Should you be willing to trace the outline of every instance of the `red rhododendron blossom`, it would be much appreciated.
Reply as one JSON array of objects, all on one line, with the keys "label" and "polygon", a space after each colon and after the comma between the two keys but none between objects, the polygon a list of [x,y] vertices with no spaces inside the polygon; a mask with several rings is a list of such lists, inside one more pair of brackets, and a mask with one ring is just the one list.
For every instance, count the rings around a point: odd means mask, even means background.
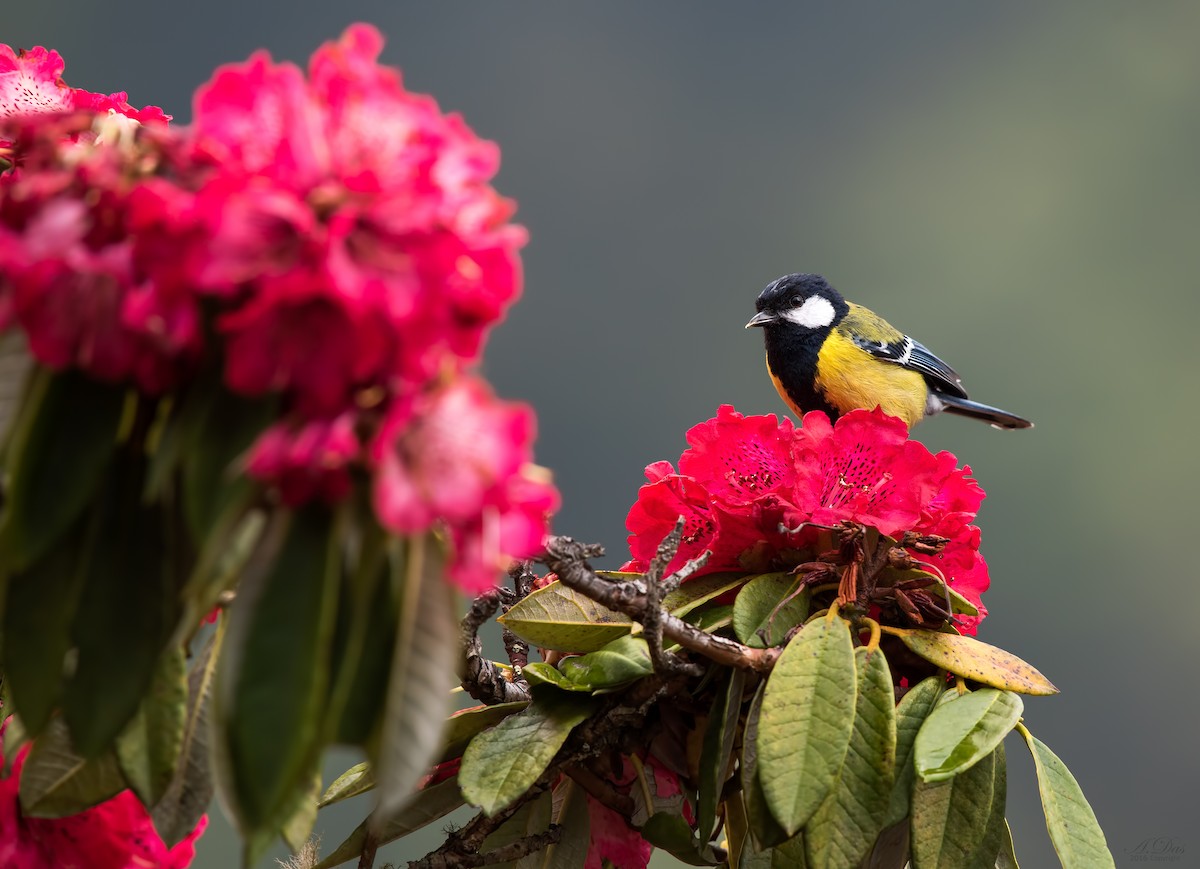
[{"label": "red rhododendron blossom", "polygon": [[669,569],[676,569],[706,549],[712,553],[704,571],[789,569],[800,562],[813,538],[806,526],[832,526],[845,521],[867,525],[895,538],[907,531],[950,538],[943,552],[935,556],[913,553],[980,609],[980,618],[959,618],[970,632],[986,612],[979,597],[988,587],[987,565],[978,553],[979,529],[971,524],[985,493],[949,452],[933,454],[919,442],[909,440],[905,423],[880,411],[855,410],[831,424],[825,413],[807,413],[800,428],[773,415],[746,417],[723,405],[716,417],[689,430],[688,448],[679,459],[677,474],[669,463],[659,462],[647,467],[647,482],[627,518],[632,569],[645,569],[661,541],[682,515],[685,521],[683,542]]},{"label": "red rhododendron blossom", "polygon": [[0,781],[0,865],[8,869],[186,869],[194,858],[195,844],[207,825],[206,816],[184,840],[169,849],[158,835],[146,810],[132,791],[124,791],[103,803],[76,815],[53,819],[23,817],[18,796],[20,774],[30,747],[25,745],[16,753],[9,776]]},{"label": "red rhododendron blossom", "polygon": [[[267,370],[260,355],[232,353],[227,371],[230,384],[240,391],[263,384],[301,396],[313,413],[330,413],[331,380],[351,385],[369,374],[400,389],[477,359],[486,333],[520,293],[519,251],[525,231],[507,222],[514,209],[487,184],[499,165],[496,146],[478,139],[457,116],[442,114],[433,99],[404,90],[398,71],[377,64],[383,41],[375,29],[357,24],[313,54],[307,79],[299,69],[258,53],[245,63],[224,67],[196,94],[193,136],[198,148],[218,167],[198,192],[197,213],[207,229],[203,243],[210,254],[195,276],[198,284],[220,294],[253,288],[252,296],[276,295],[272,284],[321,287],[321,317],[339,322],[333,374],[314,369]],[[253,333],[239,343],[254,344],[266,335],[288,354],[298,315],[294,304],[250,299],[248,313],[223,321],[222,328],[235,337],[253,320]],[[303,339],[311,340],[313,326],[301,326]],[[381,360],[380,343],[391,349]]]},{"label": "red rhododendron blossom", "polygon": [[[165,122],[171,119],[157,107],[149,106],[137,110],[127,102],[127,95],[123,92],[106,95],[69,87],[61,78],[65,64],[58,52],[37,46],[29,50],[14,50],[6,44],[0,44],[0,127],[8,120],[32,115],[79,110],[121,114],[140,122],[152,121]],[[4,145],[4,137],[0,134],[0,146]]]},{"label": "red rhododendron blossom", "polygon": [[483,382],[463,376],[441,388],[408,402],[396,402],[387,414],[371,447],[371,460],[375,467],[374,502],[377,516],[384,526],[399,534],[420,534],[440,522],[451,529],[456,551],[450,574],[466,589],[476,591],[494,584],[496,575],[513,559],[534,554],[546,531],[546,514],[558,503],[554,488],[529,476],[526,467],[532,458],[533,414],[526,406],[498,401]]},{"label": "red rhododendron blossom", "polygon": [[351,487],[349,465],[360,457],[360,444],[354,430],[354,415],[348,411],[331,420],[315,420],[293,426],[285,422],[276,424],[262,433],[251,449],[247,461],[247,472],[253,477],[274,486],[286,505],[299,506],[315,498],[334,503],[345,498]]}]

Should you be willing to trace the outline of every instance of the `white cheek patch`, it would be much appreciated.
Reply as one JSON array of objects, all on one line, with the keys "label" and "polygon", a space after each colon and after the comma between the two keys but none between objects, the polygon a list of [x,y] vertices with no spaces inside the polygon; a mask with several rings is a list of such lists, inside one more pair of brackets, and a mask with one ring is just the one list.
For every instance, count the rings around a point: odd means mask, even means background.
[{"label": "white cheek patch", "polygon": [[826,298],[819,296],[811,296],[805,300],[803,304],[788,311],[783,315],[786,319],[802,327],[812,329],[827,327],[832,323],[835,316],[835,310],[833,304]]}]

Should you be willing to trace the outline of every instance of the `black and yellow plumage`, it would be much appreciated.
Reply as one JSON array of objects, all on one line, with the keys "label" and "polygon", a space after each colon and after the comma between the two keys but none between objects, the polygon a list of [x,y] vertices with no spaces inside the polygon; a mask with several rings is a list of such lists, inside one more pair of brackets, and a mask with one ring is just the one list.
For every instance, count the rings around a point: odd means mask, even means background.
[{"label": "black and yellow plumage", "polygon": [[910,427],[928,416],[944,411],[983,420],[1000,429],[1031,428],[1032,422],[1005,411],[969,400],[957,373],[933,353],[866,308],[846,301],[823,277],[813,274],[790,274],[768,284],[757,298],[757,313],[746,326],[764,329],[768,371],[780,396],[797,415],[820,409],[834,418],[853,409],[881,409],[906,421]]}]

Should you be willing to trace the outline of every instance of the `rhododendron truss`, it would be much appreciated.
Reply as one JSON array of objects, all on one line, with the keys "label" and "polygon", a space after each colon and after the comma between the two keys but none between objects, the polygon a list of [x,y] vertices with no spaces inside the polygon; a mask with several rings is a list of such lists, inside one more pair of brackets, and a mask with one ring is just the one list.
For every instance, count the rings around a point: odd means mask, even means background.
[{"label": "rhododendron truss", "polygon": [[37,745],[59,727],[83,767],[73,786],[84,808],[128,786],[147,811],[195,826],[207,800],[171,794],[212,794],[210,766],[187,755],[215,718],[217,779],[254,860],[278,835],[301,844],[312,822],[308,793],[325,745],[358,745],[372,761],[382,817],[406,801],[435,754],[455,677],[457,592],[492,589],[516,561],[539,552],[558,496],[547,471],[534,465],[535,414],[523,404],[502,400],[475,371],[489,333],[521,294],[524,229],[511,221],[515,206],[491,187],[500,151],[427,96],[407,91],[397,70],[379,64],[382,36],[357,24],[313,54],[306,71],[262,53],[218,70],[195,94],[191,126],[174,125],[161,110],[68,86],[56,51],[0,47],[0,321],[4,352],[26,358],[27,384],[5,440],[0,569],[5,585],[0,662],[8,706]]}]

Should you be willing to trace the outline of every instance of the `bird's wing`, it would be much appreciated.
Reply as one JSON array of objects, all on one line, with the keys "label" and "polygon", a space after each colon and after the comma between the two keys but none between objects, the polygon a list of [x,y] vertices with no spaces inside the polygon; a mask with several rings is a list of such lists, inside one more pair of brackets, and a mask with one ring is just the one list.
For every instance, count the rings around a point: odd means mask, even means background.
[{"label": "bird's wing", "polygon": [[935,390],[963,398],[967,397],[960,377],[952,368],[923,345],[907,336],[901,334],[898,339],[873,341],[857,335],[852,338],[858,346],[876,357],[920,373],[928,379]]}]

